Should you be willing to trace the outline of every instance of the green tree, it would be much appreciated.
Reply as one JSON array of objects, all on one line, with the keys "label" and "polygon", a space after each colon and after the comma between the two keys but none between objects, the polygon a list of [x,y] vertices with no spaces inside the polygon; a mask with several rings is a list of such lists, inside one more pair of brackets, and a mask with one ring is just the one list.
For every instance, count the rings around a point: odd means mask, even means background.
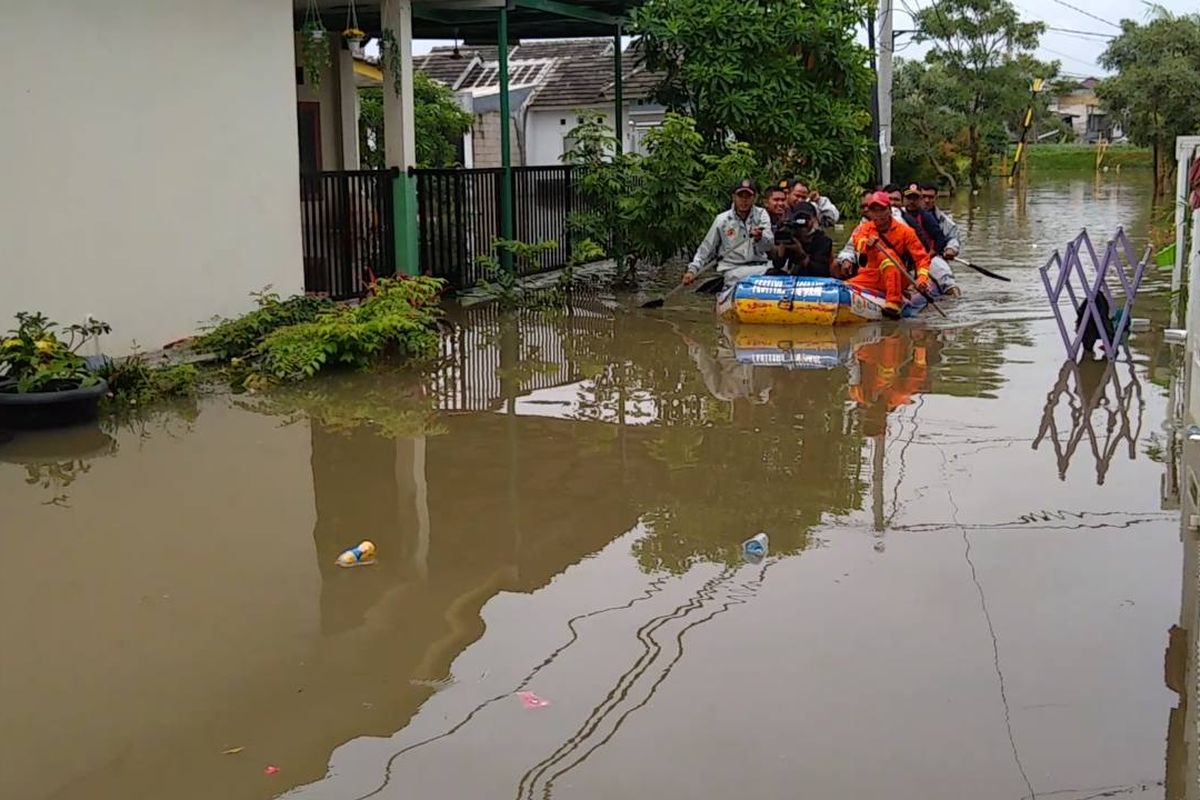
[{"label": "green tree", "polygon": [[706,147],[713,152],[731,138],[748,145],[761,164],[803,175],[824,185],[862,183],[870,172],[869,101],[871,78],[867,65],[869,54],[854,38],[866,14],[869,0],[649,0],[633,12],[632,24],[647,67],[664,75],[654,94],[668,109],[692,117]]},{"label": "green tree", "polygon": [[1101,82],[1097,93],[1108,109],[1124,123],[1126,131],[1135,144],[1152,147],[1156,194],[1165,194],[1169,185],[1174,163],[1172,157],[1175,136],[1200,133],[1200,14],[1173,15],[1159,6],[1153,19],[1144,25],[1128,20],[1122,20],[1122,33],[1113,40],[1098,60],[1103,67],[1117,71],[1117,75]]},{"label": "green tree", "polygon": [[950,77],[944,65],[901,59],[896,62],[893,87],[893,144],[894,154],[893,173],[909,179],[939,176],[953,194],[966,172],[966,161],[960,150],[960,136],[967,126],[966,116],[955,107],[963,104],[949,102],[949,97],[960,89]]},{"label": "green tree", "polygon": [[624,256],[629,273],[640,259],[661,263],[696,245],[714,216],[730,203],[730,189],[740,177],[758,177],[762,168],[749,146],[739,141],[721,142],[710,152],[693,118],[668,112],[662,125],[648,132],[645,142],[647,155],[616,154],[612,131],[595,115],[585,115],[583,123],[569,134],[576,144],[563,158],[576,169],[583,208],[572,213],[570,223],[575,234],[608,244],[608,252]]},{"label": "green tree", "polygon": [[939,0],[917,12],[917,41],[934,43],[926,58],[927,63],[944,71],[942,109],[965,119],[965,144],[970,186],[978,189],[995,153],[1007,146],[1011,120],[1017,118],[1030,102],[1030,84],[1033,78],[1052,79],[1052,74],[1033,74],[1050,70],[1056,73],[1058,65],[1044,65],[1031,57],[1046,24],[1039,22],[1022,22],[1015,7],[1006,0]]},{"label": "green tree", "polygon": [[[416,160],[419,167],[439,168],[457,166],[461,163],[460,149],[462,138],[471,127],[472,117],[459,106],[452,91],[447,87],[417,72],[413,77]],[[360,151],[364,168],[381,168],[385,165],[383,100],[382,87],[368,87],[360,91]]]}]

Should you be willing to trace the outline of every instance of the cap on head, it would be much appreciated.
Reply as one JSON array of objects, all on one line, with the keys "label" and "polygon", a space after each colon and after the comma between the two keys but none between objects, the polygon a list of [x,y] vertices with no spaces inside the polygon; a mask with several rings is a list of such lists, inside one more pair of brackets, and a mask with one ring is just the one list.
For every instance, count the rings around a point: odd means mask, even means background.
[{"label": "cap on head", "polygon": [[817,208],[810,202],[804,201],[796,205],[793,213],[796,218],[806,221],[817,217]]},{"label": "cap on head", "polygon": [[917,196],[921,196],[921,188],[917,183],[913,183],[906,186],[903,191],[903,197]]},{"label": "cap on head", "polygon": [[734,194],[746,194],[757,195],[757,187],[754,181],[749,178],[744,178],[734,185],[732,192]]},{"label": "cap on head", "polygon": [[879,207],[886,208],[891,206],[891,199],[887,191],[876,191],[868,196],[866,200],[868,207]]}]

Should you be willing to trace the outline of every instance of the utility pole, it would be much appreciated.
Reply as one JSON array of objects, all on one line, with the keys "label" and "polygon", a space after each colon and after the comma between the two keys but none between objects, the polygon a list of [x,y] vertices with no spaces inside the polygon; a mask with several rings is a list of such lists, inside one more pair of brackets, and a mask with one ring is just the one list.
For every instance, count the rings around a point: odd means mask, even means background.
[{"label": "utility pole", "polygon": [[877,40],[879,50],[878,67],[878,87],[879,135],[878,146],[880,154],[880,170],[882,184],[891,183],[892,129],[892,78],[893,56],[895,44],[893,29],[893,0],[880,0],[878,17],[879,29]]},{"label": "utility pole", "polygon": [[872,77],[872,84],[870,101],[872,150],[873,154],[871,185],[878,185],[882,174],[881,155],[878,144],[880,135],[879,120],[879,87],[877,61],[876,28],[876,19],[874,6],[868,6],[866,23],[868,40],[868,48],[870,52],[870,69]]}]

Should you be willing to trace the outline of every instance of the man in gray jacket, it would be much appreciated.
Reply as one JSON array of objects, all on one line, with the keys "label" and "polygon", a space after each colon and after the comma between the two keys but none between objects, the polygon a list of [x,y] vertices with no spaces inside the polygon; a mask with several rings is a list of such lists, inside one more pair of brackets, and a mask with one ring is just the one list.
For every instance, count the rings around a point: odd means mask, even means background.
[{"label": "man in gray jacket", "polygon": [[724,277],[725,287],[730,287],[743,278],[765,273],[770,266],[769,255],[775,242],[768,213],[756,204],[757,188],[751,179],[743,179],[734,186],[731,209],[717,215],[682,278],[684,284],[691,284],[712,260],[716,260],[718,272]]}]

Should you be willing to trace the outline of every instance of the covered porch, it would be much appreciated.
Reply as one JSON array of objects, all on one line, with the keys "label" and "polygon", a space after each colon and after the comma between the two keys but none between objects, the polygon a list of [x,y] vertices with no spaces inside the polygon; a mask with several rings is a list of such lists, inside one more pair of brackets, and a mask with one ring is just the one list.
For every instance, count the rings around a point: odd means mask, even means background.
[{"label": "covered porch", "polygon": [[[416,163],[412,43],[414,39],[453,40],[468,45],[509,44],[496,49],[500,120],[512,120],[509,50],[522,40],[612,36],[614,44],[612,98],[615,130],[622,130],[624,108],[621,36],[628,11],[642,0],[293,0],[297,61],[297,109],[306,291],[342,298],[360,295],[370,278],[390,274],[434,274],[463,289],[476,281],[473,259],[487,252],[493,238],[532,240],[555,238],[560,246],[543,260],[540,269],[561,267],[571,252],[565,225],[573,197],[569,167],[515,167],[511,125],[499,124],[501,164],[495,169],[421,170]],[[362,171],[359,132],[360,104],[358,89],[372,71],[382,81],[385,169]],[[314,25],[323,29],[329,56],[319,76],[305,69],[304,47]],[[378,66],[365,63],[363,49],[341,34],[354,26],[379,45]]]}]

